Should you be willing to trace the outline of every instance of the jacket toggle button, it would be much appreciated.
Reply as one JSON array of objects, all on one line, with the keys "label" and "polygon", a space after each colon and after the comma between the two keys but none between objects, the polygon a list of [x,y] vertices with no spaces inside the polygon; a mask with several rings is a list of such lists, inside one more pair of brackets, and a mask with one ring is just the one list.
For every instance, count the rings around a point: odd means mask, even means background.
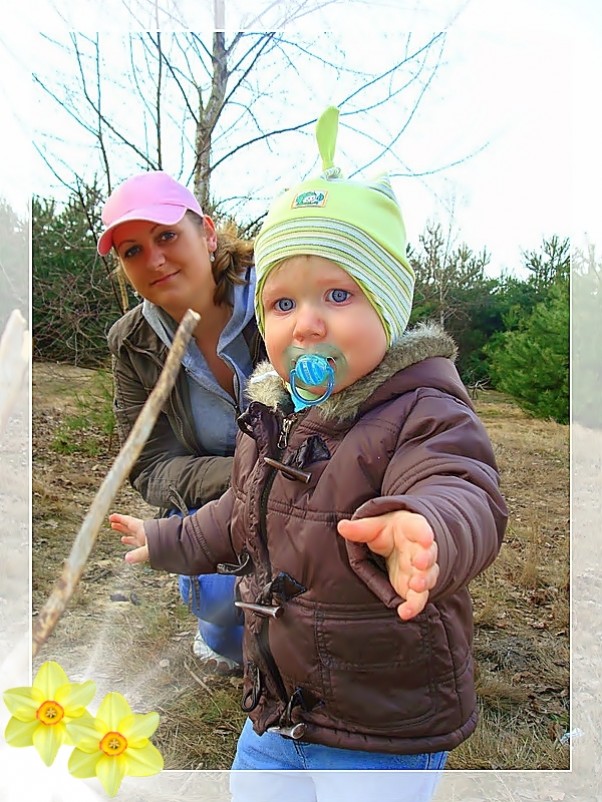
[{"label": "jacket toggle button", "polygon": [[311,471],[304,471],[278,461],[270,457],[263,457],[264,461],[271,467],[280,471],[289,478],[297,479],[307,484],[308,484],[311,478]]},{"label": "jacket toggle button", "polygon": [[239,601],[235,601],[234,603],[236,607],[252,611],[261,616],[266,617],[271,617],[278,620],[284,613],[284,607],[281,606],[256,604]]},{"label": "jacket toggle button", "polygon": [[280,734],[280,735],[291,738],[295,740],[301,739],[304,735],[306,731],[306,725],[302,722],[288,726],[274,726],[266,728],[268,732]]}]

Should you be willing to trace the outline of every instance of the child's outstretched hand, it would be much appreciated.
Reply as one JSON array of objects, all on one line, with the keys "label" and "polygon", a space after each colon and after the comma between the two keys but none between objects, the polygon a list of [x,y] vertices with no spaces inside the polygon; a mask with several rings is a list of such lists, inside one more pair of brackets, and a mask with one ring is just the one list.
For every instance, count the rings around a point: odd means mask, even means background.
[{"label": "child's outstretched hand", "polygon": [[402,620],[408,620],[414,617],[424,609],[428,600],[429,592],[435,585],[439,572],[437,561],[437,547],[431,527],[424,516],[407,511],[395,511],[378,516],[352,520],[341,520],[338,525],[339,534],[350,541],[366,543],[371,551],[385,558],[390,582],[396,591],[405,601],[397,607],[397,612]]},{"label": "child's outstretched hand", "polygon": [[112,529],[122,533],[121,542],[126,545],[138,547],[125,554],[125,560],[129,563],[134,563],[147,562],[149,559],[149,552],[142,519],[116,513],[109,515],[109,521]]}]

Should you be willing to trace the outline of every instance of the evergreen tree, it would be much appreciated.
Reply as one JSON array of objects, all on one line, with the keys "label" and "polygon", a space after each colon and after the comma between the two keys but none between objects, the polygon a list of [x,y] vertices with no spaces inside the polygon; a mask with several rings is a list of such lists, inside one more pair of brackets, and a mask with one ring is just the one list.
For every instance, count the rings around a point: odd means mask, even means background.
[{"label": "evergreen tree", "polygon": [[111,324],[119,317],[130,302],[128,298],[123,299],[109,275],[113,266],[110,260],[101,260],[96,251],[96,241],[91,231],[98,229],[100,197],[94,186],[71,196],[66,206],[59,210],[55,201],[34,197],[32,205],[33,285],[32,298],[34,354],[39,358],[90,367],[105,364],[108,358],[106,335]]},{"label": "evergreen tree", "polygon": [[532,313],[517,330],[507,331],[486,348],[489,358],[489,365],[495,386],[513,397],[521,408],[539,418],[550,418],[562,423],[568,423],[569,417],[569,283],[560,281],[549,288],[547,300],[537,304]]}]

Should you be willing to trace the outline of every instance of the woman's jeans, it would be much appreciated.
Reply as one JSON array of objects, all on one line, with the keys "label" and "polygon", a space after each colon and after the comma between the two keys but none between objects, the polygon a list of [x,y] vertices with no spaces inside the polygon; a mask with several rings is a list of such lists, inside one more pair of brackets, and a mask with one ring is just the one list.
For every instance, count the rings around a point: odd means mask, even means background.
[{"label": "woman's jeans", "polygon": [[[217,653],[242,664],[243,617],[240,610],[234,606],[235,594],[235,577],[216,574],[208,574],[197,576],[189,576],[179,575],[178,580],[181,597],[198,619],[198,629],[205,643]],[[183,517],[179,511],[171,510],[167,516],[177,515]]]},{"label": "woman's jeans", "polygon": [[[447,758],[447,752],[427,753],[412,755],[396,755],[335,748],[290,739],[269,731],[258,737],[248,719],[240,736],[230,778],[230,786],[233,802],[284,802],[329,802],[336,799],[352,802],[430,802]],[[402,779],[397,771],[405,771]],[[255,770],[238,773],[237,770]]]}]

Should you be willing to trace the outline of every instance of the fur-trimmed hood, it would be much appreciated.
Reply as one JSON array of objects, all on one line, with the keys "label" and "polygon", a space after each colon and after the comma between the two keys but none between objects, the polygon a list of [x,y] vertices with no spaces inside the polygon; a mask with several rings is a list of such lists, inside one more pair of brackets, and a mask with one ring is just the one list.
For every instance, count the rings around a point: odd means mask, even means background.
[{"label": "fur-trimmed hood", "polygon": [[[447,370],[444,360],[452,367],[457,355],[457,348],[452,338],[437,324],[425,323],[407,331],[397,343],[390,347],[380,364],[371,372],[340,392],[333,395],[316,408],[324,419],[341,422],[354,417],[365,403],[370,399],[370,406],[386,401],[389,397],[423,386],[434,386],[460,398],[470,404],[465,388],[459,381],[455,368]],[[292,411],[292,401],[284,383],[269,362],[265,361],[258,364],[249,381],[246,394],[250,400],[259,402],[271,408],[279,407],[286,415]],[[416,365],[417,370],[406,370]]]}]

